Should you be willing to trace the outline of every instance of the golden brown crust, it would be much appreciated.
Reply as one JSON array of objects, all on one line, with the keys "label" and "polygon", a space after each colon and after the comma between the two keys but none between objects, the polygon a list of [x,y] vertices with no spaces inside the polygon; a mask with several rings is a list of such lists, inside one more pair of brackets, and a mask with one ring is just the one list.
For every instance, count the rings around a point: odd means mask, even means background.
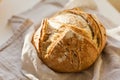
[{"label": "golden brown crust", "polygon": [[47,66],[56,71],[63,72],[78,72],[87,68],[93,64],[104,47],[106,42],[106,34],[105,29],[98,19],[93,15],[84,12],[78,8],[74,8],[74,9],[65,10],[58,13],[54,16],[49,19],[47,19],[43,20],[43,21],[40,28],[36,31],[33,37],[33,43],[36,48],[39,57]]}]

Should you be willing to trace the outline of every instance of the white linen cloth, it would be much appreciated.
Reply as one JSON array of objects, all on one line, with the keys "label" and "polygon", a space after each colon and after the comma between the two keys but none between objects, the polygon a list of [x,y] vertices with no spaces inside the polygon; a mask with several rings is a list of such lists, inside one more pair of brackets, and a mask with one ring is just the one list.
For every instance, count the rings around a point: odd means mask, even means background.
[{"label": "white linen cloth", "polygon": [[0,47],[0,80],[28,80],[21,72],[21,55],[23,44],[23,37],[25,32],[28,28],[28,27],[32,25],[32,22],[29,20],[23,19],[19,17],[15,16],[11,18],[9,22],[9,26],[10,24],[13,28],[15,25],[16,29],[15,31],[14,29],[14,35],[5,43],[1,46]]},{"label": "white linen cloth", "polygon": [[[0,80],[44,80],[120,80],[120,36],[120,27],[114,24],[96,12],[94,12],[95,7],[94,5],[92,6],[92,5],[86,8],[92,7],[91,8],[94,11],[88,11],[95,14],[96,14],[104,25],[105,25],[107,31],[107,35],[108,39],[107,40],[107,44],[101,55],[97,60],[94,65],[93,65],[89,68],[86,70],[79,73],[68,73],[70,74],[63,73],[59,73],[55,72],[50,69],[44,64],[42,62],[37,56],[36,50],[35,49],[31,43],[31,39],[34,32],[38,26],[36,26],[36,23],[38,23],[45,17],[47,17],[51,15],[55,12],[59,10],[64,8],[64,5],[60,3],[60,2],[56,0],[56,2],[50,2],[51,0],[44,4],[40,3],[31,11],[31,10],[20,15],[21,17],[14,17],[11,20],[13,21],[11,25],[12,26],[16,28],[13,36],[9,41],[2,46],[0,46]],[[33,22],[33,23],[29,20],[27,19],[26,21],[26,18],[30,18]],[[58,5],[60,6],[56,6],[56,4]],[[50,9],[47,8],[49,7]],[[22,16],[23,18],[21,19]],[[15,18],[15,22],[14,20]],[[24,38],[25,35],[25,39]],[[24,42],[24,46],[23,44]]]},{"label": "white linen cloth", "polygon": [[[97,60],[94,65],[91,66],[91,67],[84,71],[77,73],[59,73],[55,72],[47,67],[42,61],[38,58],[37,53],[34,47],[31,42],[32,36],[34,32],[32,28],[30,29],[28,34],[26,35],[24,44],[22,52],[22,66],[23,72],[25,75],[26,76],[32,80],[118,80],[120,79],[119,74],[120,76],[120,33],[120,27],[115,27],[115,25],[113,26],[114,25],[109,23],[111,22],[107,22],[105,18],[97,13],[96,14],[98,16],[99,16],[99,18],[106,28],[107,32],[107,38],[108,36],[107,44],[105,48]],[[89,7],[82,6],[83,9]],[[95,14],[95,12],[91,11],[88,12],[93,13]],[[91,9],[94,9],[93,6],[96,7],[93,5]],[[69,7],[68,5],[67,7]]]}]

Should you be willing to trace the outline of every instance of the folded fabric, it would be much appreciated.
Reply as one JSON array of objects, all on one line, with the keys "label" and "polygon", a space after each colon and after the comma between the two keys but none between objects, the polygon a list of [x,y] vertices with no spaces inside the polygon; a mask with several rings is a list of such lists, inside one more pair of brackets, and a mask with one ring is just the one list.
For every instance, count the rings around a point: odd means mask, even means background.
[{"label": "folded fabric", "polygon": [[106,46],[102,53],[96,61],[94,65],[93,65],[89,68],[88,69],[78,73],[59,73],[55,72],[49,68],[38,58],[37,53],[34,47],[31,42],[32,37],[34,32],[34,29],[31,28],[27,34],[25,38],[24,44],[22,52],[21,60],[22,60],[22,71],[25,76],[32,80],[118,80],[120,79],[119,74],[120,76],[120,45],[119,47],[120,43],[120,27],[118,26],[115,27],[115,25],[111,23],[104,17],[99,14],[96,13],[99,18],[103,24],[106,28],[107,32],[107,37],[108,37]]}]

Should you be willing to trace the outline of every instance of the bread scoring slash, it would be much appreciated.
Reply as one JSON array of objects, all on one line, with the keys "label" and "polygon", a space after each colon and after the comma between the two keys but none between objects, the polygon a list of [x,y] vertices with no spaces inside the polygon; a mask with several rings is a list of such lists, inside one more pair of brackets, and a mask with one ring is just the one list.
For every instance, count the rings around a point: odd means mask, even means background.
[{"label": "bread scoring slash", "polygon": [[38,53],[39,58],[50,68],[55,71],[60,72],[78,72],[88,68],[89,67],[93,64],[100,54],[104,47],[106,42],[106,32],[104,27],[96,16],[85,12],[83,11],[79,8],[74,8],[72,9],[64,10],[60,12],[48,19],[44,19],[41,24],[40,28],[34,33],[32,42],[36,49]]}]

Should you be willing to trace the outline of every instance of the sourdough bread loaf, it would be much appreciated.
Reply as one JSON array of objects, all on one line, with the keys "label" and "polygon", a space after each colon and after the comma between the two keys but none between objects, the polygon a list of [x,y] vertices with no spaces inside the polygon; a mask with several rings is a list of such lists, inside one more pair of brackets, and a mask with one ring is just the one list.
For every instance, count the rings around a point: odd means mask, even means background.
[{"label": "sourdough bread loaf", "polygon": [[38,53],[39,58],[50,68],[56,71],[61,72],[78,72],[85,69],[89,67],[93,64],[100,54],[104,47],[106,42],[106,33],[105,29],[98,19],[94,15],[87,13],[83,11],[79,8],[72,8],[74,9],[70,9],[59,12],[55,15],[52,17],[48,19],[44,19],[41,24],[40,28],[34,33],[32,42],[36,49]]}]

